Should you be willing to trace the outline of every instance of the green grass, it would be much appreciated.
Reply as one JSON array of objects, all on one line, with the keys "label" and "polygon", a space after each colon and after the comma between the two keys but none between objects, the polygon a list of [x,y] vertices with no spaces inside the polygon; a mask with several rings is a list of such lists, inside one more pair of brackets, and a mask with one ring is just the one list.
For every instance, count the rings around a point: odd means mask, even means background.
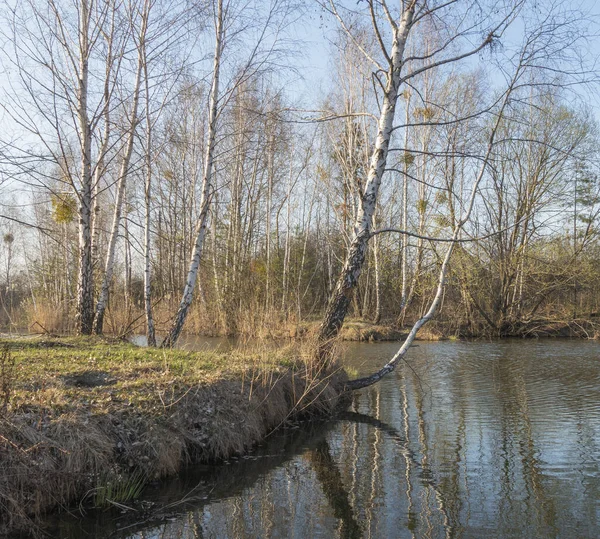
[{"label": "green grass", "polygon": [[148,410],[164,406],[165,394],[174,395],[185,388],[198,385],[209,385],[221,379],[251,379],[268,371],[284,369],[292,364],[291,350],[228,352],[166,350],[141,348],[125,342],[94,338],[67,337],[59,339],[37,338],[0,341],[0,345],[7,349],[14,364],[10,380],[3,381],[11,388],[7,407],[14,412],[30,407],[43,408],[50,412],[63,413],[84,409],[92,413],[108,412],[114,407],[143,406]]},{"label": "green grass", "polygon": [[93,497],[94,499],[93,503],[96,508],[106,508],[112,505],[119,507],[128,502],[138,499],[143,490],[146,483],[146,477],[144,473],[138,469],[126,476],[110,477],[100,480],[100,485],[94,489]]}]

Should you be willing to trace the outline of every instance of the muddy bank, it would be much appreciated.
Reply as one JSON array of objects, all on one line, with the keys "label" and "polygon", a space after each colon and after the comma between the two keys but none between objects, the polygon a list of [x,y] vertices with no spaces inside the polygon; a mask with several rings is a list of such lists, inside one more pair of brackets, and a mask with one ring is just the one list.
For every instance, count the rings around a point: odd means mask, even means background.
[{"label": "muddy bank", "polygon": [[242,453],[275,429],[300,417],[330,414],[340,403],[340,392],[344,377],[340,371],[320,372],[313,370],[300,353],[290,350],[249,353],[230,353],[144,350],[127,344],[74,340],[28,340],[4,342],[0,370],[0,535],[19,529],[41,534],[40,517],[51,510],[79,503],[100,505],[126,503],[147,482],[173,474],[190,463],[209,462]]}]

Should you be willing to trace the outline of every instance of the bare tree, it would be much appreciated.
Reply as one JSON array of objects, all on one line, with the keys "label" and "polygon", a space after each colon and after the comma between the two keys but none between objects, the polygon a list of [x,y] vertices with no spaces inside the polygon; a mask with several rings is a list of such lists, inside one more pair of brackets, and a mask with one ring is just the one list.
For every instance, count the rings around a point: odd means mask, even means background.
[{"label": "bare tree", "polygon": [[[200,208],[196,226],[194,244],[184,288],[179,307],[169,330],[161,346],[170,347],[175,344],[181,333],[192,301],[203,251],[210,205],[214,187],[213,179],[219,116],[236,93],[237,88],[269,68],[270,62],[281,52],[277,47],[281,38],[278,34],[279,30],[286,25],[291,6],[286,0],[274,0],[264,10],[264,5],[254,13],[258,19],[254,21],[242,18],[234,1],[216,0],[213,18],[214,22],[215,42],[211,88],[209,94],[209,110],[203,174],[201,184]],[[258,36],[253,43],[247,43],[251,52],[239,62],[237,53],[229,57],[236,67],[228,82],[221,88],[220,79],[224,61],[224,50],[226,46],[237,47],[236,39],[246,31],[253,28],[257,31]],[[275,30],[274,37],[267,34],[268,30]]]},{"label": "bare tree", "polygon": [[[564,32],[565,25],[576,24],[571,18],[559,22],[553,17],[548,17],[540,22],[538,26],[526,34],[522,48],[506,62],[512,71],[504,70],[506,77],[506,89],[493,107],[486,112],[493,118],[487,128],[488,134],[485,152],[477,158],[479,164],[476,170],[472,169],[475,176],[466,199],[462,195],[462,185],[457,192],[455,184],[448,184],[450,187],[446,195],[450,203],[450,223],[452,232],[450,237],[436,239],[448,244],[441,261],[435,294],[424,315],[420,317],[412,327],[407,338],[394,356],[380,369],[371,375],[348,382],[348,388],[355,389],[373,384],[392,371],[405,356],[420,328],[430,321],[440,306],[443,296],[449,265],[456,245],[464,240],[461,236],[470,221],[481,187],[493,166],[497,166],[499,151],[507,142],[502,138],[504,121],[519,108],[513,103],[517,103],[524,88],[530,88],[531,73],[540,70],[548,61],[552,62],[550,68],[553,72],[564,57],[562,53],[573,44],[571,32]],[[548,53],[554,47],[558,56],[552,60]],[[370,232],[371,237],[376,234],[393,229]],[[562,48],[555,43],[563,39]],[[423,238],[435,242],[436,238]],[[396,232],[405,233],[397,228]],[[581,71],[571,73],[579,75]]]},{"label": "bare tree", "polygon": [[219,90],[219,81],[224,34],[225,30],[223,0],[218,0],[214,16],[215,28],[215,47],[213,61],[213,74],[210,95],[207,142],[201,191],[200,210],[197,223],[194,247],[187,278],[179,308],[169,331],[162,343],[161,347],[172,347],[178,339],[183,327],[193,296],[203,248],[212,187],[212,179],[217,129]]},{"label": "bare tree", "polygon": [[[93,302],[92,212],[94,204],[94,179],[99,173],[95,141],[102,139],[98,131],[103,119],[107,120],[108,96],[112,95],[116,79],[114,57],[118,53],[114,48],[118,42],[122,46],[125,40],[113,36],[118,32],[113,17],[118,8],[115,3],[80,0],[76,10],[52,0],[43,1],[28,0],[5,6],[9,30],[4,36],[12,46],[11,52],[2,59],[16,72],[5,98],[4,109],[13,125],[36,144],[15,139],[7,143],[4,156],[16,177],[25,184],[45,187],[56,195],[54,172],[58,166],[59,173],[58,182],[70,188],[77,198],[79,261],[76,311],[78,331],[83,334],[91,333],[94,314]],[[108,54],[103,62],[104,40],[109,43]],[[99,79],[105,90],[97,93],[95,83]],[[94,69],[94,77],[89,76]]]},{"label": "bare tree", "polygon": [[[419,23],[431,17],[442,20],[449,10],[456,10],[456,2],[433,4],[416,0],[401,3],[398,14],[392,13],[385,2],[369,1],[366,15],[370,17],[379,45],[376,58],[371,51],[365,49],[355,40],[356,44],[373,63],[376,70],[375,78],[381,89],[381,101],[379,121],[366,181],[355,221],[352,240],[342,271],[330,300],[319,331],[320,353],[322,359],[327,360],[332,339],[338,334],[345,317],[364,262],[380,186],[386,169],[388,153],[393,132],[397,100],[402,87],[415,77],[437,66],[454,63],[478,53],[500,36],[511,20],[522,2],[518,2],[492,24],[488,24],[479,43],[458,54],[448,54],[447,50],[473,28],[459,27],[447,36],[445,42],[426,56],[431,61],[426,65],[417,65],[423,60],[424,56],[405,57],[407,42],[413,33],[419,29]],[[352,38],[352,31],[345,18],[346,12],[332,0],[326,6]],[[382,41],[385,34],[381,25],[382,18],[386,22],[391,48]]]},{"label": "bare tree", "polygon": [[[130,171],[130,163],[136,137],[136,129],[139,122],[138,112],[142,82],[142,78],[145,61],[145,46],[151,9],[151,0],[145,0],[139,9],[137,5],[132,6],[131,11],[130,23],[134,28],[139,26],[136,36],[134,32],[135,45],[137,49],[137,62],[131,100],[131,108],[128,114],[128,124],[125,137],[126,139],[118,175],[116,198],[114,208],[113,219],[105,262],[104,274],[96,307],[94,323],[94,333],[100,336],[103,332],[104,314],[106,310],[114,266],[116,245],[119,234],[123,204],[128,176]],[[138,8],[140,12],[138,21],[137,14]]]}]

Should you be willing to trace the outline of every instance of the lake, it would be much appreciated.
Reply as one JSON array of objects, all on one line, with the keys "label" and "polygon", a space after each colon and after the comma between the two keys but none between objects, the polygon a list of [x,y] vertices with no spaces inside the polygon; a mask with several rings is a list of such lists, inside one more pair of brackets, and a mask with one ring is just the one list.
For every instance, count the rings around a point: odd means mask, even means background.
[{"label": "lake", "polygon": [[[303,425],[274,435],[249,455],[215,466],[196,466],[170,481],[148,487],[143,496],[147,512],[91,511],[86,518],[62,516],[56,524],[58,537],[114,537],[147,539],[295,537],[405,538],[472,537],[583,538],[600,537],[600,342],[571,340],[508,340],[495,342],[418,342],[400,368],[378,384],[355,393],[351,407],[336,420]],[[397,343],[346,343],[344,362],[365,374],[382,365],[396,351]],[[232,343],[217,339],[198,339],[186,347],[226,347]]]}]

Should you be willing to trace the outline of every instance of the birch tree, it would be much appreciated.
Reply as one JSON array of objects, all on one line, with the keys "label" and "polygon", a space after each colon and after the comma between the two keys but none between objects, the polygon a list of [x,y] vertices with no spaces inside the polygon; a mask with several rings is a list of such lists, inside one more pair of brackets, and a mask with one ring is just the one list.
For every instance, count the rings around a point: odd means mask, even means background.
[{"label": "birch tree", "polygon": [[[128,24],[132,57],[121,58],[122,72],[125,64],[130,65],[133,82],[130,88],[123,80],[118,89],[123,96],[120,100],[123,104],[121,115],[124,119],[119,139],[123,141],[119,146],[120,162],[115,184],[116,190],[112,221],[104,263],[104,273],[96,306],[94,333],[102,334],[104,315],[107,306],[116,257],[116,248],[120,233],[123,207],[129,177],[132,173],[132,157],[144,159],[145,167],[145,206],[146,238],[144,242],[146,267],[149,267],[149,221],[150,215],[149,202],[152,167],[151,158],[151,132],[165,101],[171,94],[185,66],[185,61],[178,57],[180,42],[188,30],[189,23],[185,19],[189,11],[176,0],[171,2],[154,0],[137,0],[126,5],[126,18],[123,22]],[[134,152],[139,139],[138,126],[146,121],[146,149]],[[145,112],[139,113],[143,93],[145,98]],[[153,326],[152,321],[147,320],[149,327]],[[146,307],[146,313],[151,317],[151,313]],[[146,280],[149,288],[149,275]]]},{"label": "birch tree", "polygon": [[181,332],[192,301],[204,244],[210,200],[212,192],[212,180],[217,129],[219,89],[219,81],[224,34],[224,15],[223,0],[217,0],[216,10],[214,15],[215,45],[213,60],[213,71],[209,102],[208,132],[201,190],[200,209],[196,229],[194,247],[180,305],[168,333],[162,343],[162,347],[172,347],[176,342]]},{"label": "birch tree", "polygon": [[100,336],[103,332],[104,314],[107,306],[109,291],[114,268],[115,250],[121,223],[121,216],[127,181],[130,170],[130,163],[136,137],[136,129],[139,122],[138,112],[142,82],[142,77],[145,60],[145,44],[151,8],[151,0],[145,0],[140,10],[139,21],[136,16],[137,4],[132,7],[130,20],[133,27],[139,26],[139,33],[134,38],[137,51],[137,64],[135,68],[135,75],[131,99],[131,108],[128,115],[128,123],[125,135],[126,139],[118,175],[116,196],[114,207],[113,219],[105,262],[104,274],[96,307],[94,323],[94,333]]},{"label": "birch tree", "polygon": [[[103,119],[107,119],[107,109],[116,81],[114,56],[121,53],[115,49],[117,43],[123,46],[124,40],[114,38],[121,31],[111,22],[118,5],[110,1],[82,0],[74,7],[51,0],[28,0],[4,6],[4,14],[8,23],[3,38],[9,43],[3,61],[11,75],[11,83],[6,91],[3,107],[15,131],[21,135],[6,144],[3,157],[13,169],[13,175],[26,185],[42,186],[53,194],[62,195],[53,189],[53,166],[60,170],[58,181],[72,191],[77,200],[78,232],[78,269],[76,309],[77,329],[80,334],[91,334],[94,315],[93,296],[92,215],[95,195],[94,182],[99,173],[96,142],[101,139],[99,132]],[[97,80],[105,92],[98,91]],[[110,43],[106,57],[105,42]]]},{"label": "birch tree", "polygon": [[[371,375],[348,382],[349,389],[356,389],[373,384],[395,369],[398,364],[406,355],[419,330],[432,319],[439,308],[443,297],[450,262],[457,243],[471,240],[464,238],[463,234],[471,219],[479,194],[492,166],[497,164],[503,147],[508,143],[502,136],[502,124],[509,120],[515,121],[520,110],[518,103],[524,89],[532,88],[530,84],[532,72],[538,72],[546,67],[552,72],[570,55],[566,51],[578,40],[573,40],[573,31],[578,23],[572,18],[563,19],[554,16],[541,19],[538,25],[525,34],[522,47],[510,58],[506,58],[507,67],[500,68],[506,79],[506,88],[494,105],[485,114],[491,116],[487,131],[485,150],[477,159],[478,166],[468,168],[474,176],[467,197],[462,196],[462,188],[457,192],[452,188],[448,189],[447,197],[450,202],[451,232],[450,237],[422,238],[442,245],[446,244],[445,252],[440,257],[440,268],[435,293],[424,315],[420,317],[412,327],[401,347],[383,367]],[[568,66],[563,74],[572,76],[573,83],[581,82],[580,75],[586,72],[580,67]],[[371,232],[370,236],[385,232],[406,233],[400,229],[388,229]],[[555,81],[548,81],[548,87],[552,87]],[[544,88],[543,84],[536,89]],[[549,54],[553,50],[555,55]]]},{"label": "birch tree", "polygon": [[[285,26],[293,5],[285,0],[272,0],[267,7],[258,3],[253,12],[248,4],[243,6],[246,13],[241,13],[233,0],[216,0],[213,17],[215,41],[213,59],[212,80],[209,94],[207,131],[203,173],[201,183],[200,209],[196,224],[194,245],[180,303],[169,330],[161,345],[163,347],[172,347],[181,334],[193,297],[204,247],[210,204],[214,189],[213,177],[215,165],[215,154],[219,117],[226,106],[235,94],[237,88],[260,73],[269,69],[271,63],[281,51],[277,48],[281,40],[279,33]],[[221,89],[221,73],[225,59],[224,50],[229,47],[227,59],[231,60],[234,66],[234,70],[226,84]],[[239,48],[246,32],[250,41],[243,44],[250,49],[247,55],[239,55]],[[249,30],[253,31],[257,37],[251,40]],[[253,13],[257,20],[249,20]]]},{"label": "birch tree", "polygon": [[152,295],[151,284],[152,280],[151,265],[151,206],[152,186],[153,168],[152,157],[153,141],[152,136],[153,128],[153,124],[151,112],[151,100],[148,63],[146,44],[144,40],[140,43],[143,60],[145,109],[145,119],[146,123],[145,130],[144,187],[144,239],[143,243],[144,253],[144,307],[146,322],[146,333],[148,346],[152,347],[156,346],[156,340],[154,319],[152,305]]},{"label": "birch tree", "polygon": [[[402,87],[418,75],[437,66],[458,62],[478,53],[498,39],[511,21],[522,2],[518,2],[490,24],[481,25],[484,36],[475,46],[467,47],[464,51],[454,55],[446,53],[453,43],[460,42],[474,26],[469,27],[472,21],[459,26],[446,36],[446,40],[438,48],[427,55],[429,62],[426,66],[418,66],[424,55],[405,56],[408,41],[414,31],[418,31],[420,22],[432,17],[443,20],[451,10],[457,10],[459,1],[433,3],[416,0],[400,2],[399,12],[393,13],[384,2],[369,1],[366,16],[370,17],[379,46],[377,51],[361,50],[374,63],[376,83],[381,87],[379,120],[367,177],[354,225],[353,235],[343,268],[329,302],[319,330],[320,356],[327,361],[331,341],[338,333],[343,323],[363,266],[380,187],[386,169],[388,153],[393,132],[397,100]],[[352,40],[352,30],[346,21],[347,11],[331,0],[326,6]],[[384,39],[387,35],[391,46],[385,44]],[[384,32],[382,22],[387,25]]]}]

